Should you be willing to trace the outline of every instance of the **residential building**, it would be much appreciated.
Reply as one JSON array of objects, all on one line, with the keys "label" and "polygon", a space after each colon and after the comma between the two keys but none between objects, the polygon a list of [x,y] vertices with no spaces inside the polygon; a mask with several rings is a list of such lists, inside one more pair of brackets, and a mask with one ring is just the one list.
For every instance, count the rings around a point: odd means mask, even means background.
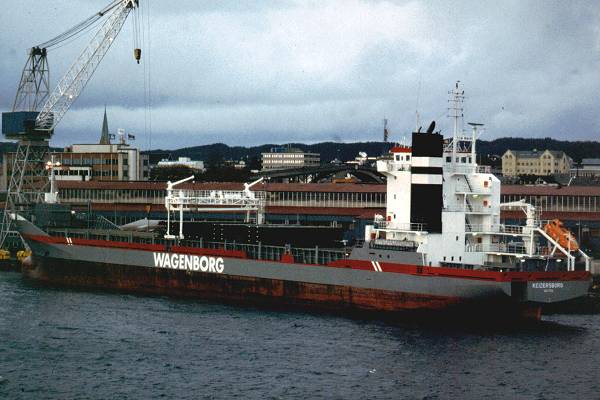
[{"label": "residential building", "polygon": [[273,147],[269,153],[262,153],[262,170],[272,170],[296,168],[309,167],[315,167],[320,165],[320,154],[304,152],[300,149],[288,147]]},{"label": "residential building", "polygon": [[562,151],[557,151],[549,150],[539,151],[534,149],[533,151],[525,151],[507,150],[502,157],[502,174],[505,176],[533,175],[544,176],[558,174],[568,174],[572,166],[573,160]]}]

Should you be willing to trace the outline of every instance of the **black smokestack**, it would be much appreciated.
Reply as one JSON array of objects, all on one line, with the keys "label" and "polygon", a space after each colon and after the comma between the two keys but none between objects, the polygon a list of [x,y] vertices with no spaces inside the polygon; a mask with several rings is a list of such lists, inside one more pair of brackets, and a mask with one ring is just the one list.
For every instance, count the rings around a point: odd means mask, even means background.
[{"label": "black smokestack", "polygon": [[415,132],[412,136],[412,157],[411,210],[411,222],[424,224],[423,230],[434,233],[442,233],[442,219],[443,197],[442,185],[443,159],[443,138],[441,134],[433,133],[435,122],[431,122],[426,134]]}]

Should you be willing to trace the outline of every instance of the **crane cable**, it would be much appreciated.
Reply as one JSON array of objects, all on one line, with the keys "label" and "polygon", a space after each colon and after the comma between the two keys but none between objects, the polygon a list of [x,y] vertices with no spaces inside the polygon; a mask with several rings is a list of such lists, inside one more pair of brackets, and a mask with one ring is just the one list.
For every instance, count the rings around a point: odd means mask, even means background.
[{"label": "crane cable", "polygon": [[150,55],[152,50],[151,41],[151,31],[150,4],[151,0],[147,0],[147,35],[148,39],[147,48],[148,57],[147,55],[148,65],[148,91],[149,103],[148,107],[149,113],[149,119],[148,123],[149,129],[149,145],[148,149],[151,150],[152,148],[152,110],[153,106],[152,89],[152,76],[151,59]]},{"label": "crane cable", "polygon": [[152,95],[151,64],[151,32],[150,28],[151,24],[150,11],[150,0],[148,0],[143,3],[146,4],[145,11],[145,22],[142,14],[142,25],[145,29],[142,29],[142,38],[144,43],[146,54],[144,66],[144,80],[145,114],[145,135],[147,139],[147,150],[152,150]]},{"label": "crane cable", "polygon": [[[133,53],[136,60],[139,65],[142,54],[142,51],[140,41],[141,40],[140,36],[140,7],[138,6],[133,10],[132,14],[131,22],[133,29]],[[141,17],[142,21],[143,23],[143,17]]]},{"label": "crane cable", "polygon": [[[144,109],[144,137],[148,142],[148,106],[149,102],[148,95],[147,69],[147,62],[148,58],[147,55],[144,59],[143,68],[143,87]],[[144,9],[140,8],[140,16],[142,29],[141,32],[141,41],[142,46],[146,46],[146,30],[144,14]],[[134,40],[134,48],[136,46]],[[147,51],[146,47],[143,48]]]},{"label": "crane cable", "polygon": [[150,0],[144,1],[145,7],[138,7],[139,15],[134,15],[133,23],[134,36],[133,40],[134,46],[134,51],[141,46],[146,53],[143,64],[143,90],[144,122],[144,137],[146,140],[146,149],[151,151],[152,121],[151,113],[152,109],[151,90],[150,63]]},{"label": "crane cable", "polygon": [[81,34],[90,29],[108,13],[121,4],[122,0],[115,0],[101,10],[57,36],[34,47],[50,49],[72,38],[77,37]]},{"label": "crane cable", "polygon": [[83,36],[87,33],[93,30],[99,25],[103,22],[99,19],[94,23],[86,28],[75,35],[71,36],[68,40],[63,41],[56,45],[50,48],[46,48],[48,52],[57,50],[63,47],[67,46],[78,39]]}]

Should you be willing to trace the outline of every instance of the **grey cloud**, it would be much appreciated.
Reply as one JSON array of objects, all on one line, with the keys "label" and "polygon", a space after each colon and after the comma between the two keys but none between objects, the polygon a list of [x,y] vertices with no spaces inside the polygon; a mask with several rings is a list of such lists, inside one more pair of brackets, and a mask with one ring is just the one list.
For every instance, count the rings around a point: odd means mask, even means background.
[{"label": "grey cloud", "polygon": [[[600,123],[597,100],[600,84],[597,72],[600,59],[600,11],[594,2],[458,2],[454,3],[422,2],[361,1],[209,2],[192,0],[180,2],[151,2],[150,46],[145,46],[142,66],[133,63],[131,25],[127,25],[80,98],[57,129],[56,144],[96,139],[104,103],[109,106],[109,118],[115,125],[148,134],[148,114],[144,112],[144,85],[151,83],[153,146],[175,147],[220,141],[238,144],[255,144],[265,141],[316,141],[339,137],[348,140],[380,139],[382,117],[388,117],[396,141],[414,127],[417,98],[422,119],[436,119],[447,133],[450,125],[446,118],[447,91],[456,79],[464,82],[467,93],[466,117],[488,125],[487,139],[506,135],[587,139],[597,138]],[[28,46],[49,38],[94,12],[103,2],[60,0],[52,3],[8,0],[0,20],[3,27],[0,51],[0,108],[9,109]],[[64,72],[86,42],[85,38],[49,54],[53,83]],[[151,82],[144,81],[144,68],[151,67]]]}]

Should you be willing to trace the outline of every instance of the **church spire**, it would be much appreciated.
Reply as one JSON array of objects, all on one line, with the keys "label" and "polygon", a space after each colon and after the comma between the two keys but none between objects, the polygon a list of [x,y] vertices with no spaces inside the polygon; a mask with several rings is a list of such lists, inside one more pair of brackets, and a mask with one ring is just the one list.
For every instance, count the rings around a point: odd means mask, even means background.
[{"label": "church spire", "polygon": [[100,141],[100,144],[104,145],[105,144],[111,144],[110,141],[110,136],[108,128],[107,115],[106,110],[106,106],[105,106],[102,130]]}]

